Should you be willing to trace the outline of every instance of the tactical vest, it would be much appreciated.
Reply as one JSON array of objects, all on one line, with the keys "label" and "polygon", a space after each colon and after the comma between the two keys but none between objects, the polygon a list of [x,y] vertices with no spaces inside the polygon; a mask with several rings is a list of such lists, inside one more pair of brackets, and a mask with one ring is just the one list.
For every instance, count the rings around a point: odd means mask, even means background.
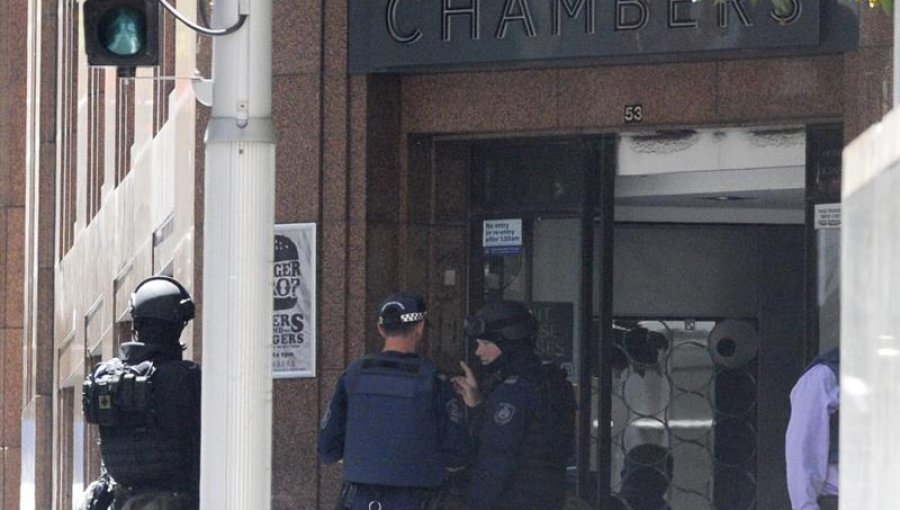
[{"label": "tactical vest", "polygon": [[[839,455],[839,411],[836,411],[830,415],[829,422],[830,436],[828,460],[830,464],[838,465]],[[806,370],[821,364],[827,366],[834,374],[839,385],[840,379],[840,352],[839,348],[834,348],[817,357],[807,366]]]},{"label": "tactical vest", "polygon": [[347,411],[343,475],[347,481],[365,484],[392,486],[437,487],[445,481],[445,467],[440,453],[438,416],[443,410],[435,408],[434,388],[437,375],[435,366],[429,361],[416,357],[394,357],[378,354],[356,361],[348,368],[344,378],[347,395]]},{"label": "tactical vest", "polygon": [[154,393],[153,380],[156,370],[153,361],[145,361],[136,365],[130,365],[117,358],[99,364],[83,383],[82,405],[86,421],[100,425],[100,448],[104,466],[115,481],[126,487],[189,488],[189,474],[192,469],[194,448],[187,430],[175,432],[163,430],[155,417],[160,405],[164,405],[165,399]]}]

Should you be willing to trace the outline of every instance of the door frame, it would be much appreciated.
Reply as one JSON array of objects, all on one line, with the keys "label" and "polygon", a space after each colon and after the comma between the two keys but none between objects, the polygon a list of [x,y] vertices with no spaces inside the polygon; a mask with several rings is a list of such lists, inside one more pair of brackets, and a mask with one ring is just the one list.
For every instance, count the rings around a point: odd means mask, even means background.
[{"label": "door frame", "polygon": [[[599,423],[609,422],[611,412],[612,381],[609,366],[612,347],[612,307],[614,208],[617,134],[587,136],[474,140],[470,153],[468,222],[469,226],[467,308],[470,314],[482,304],[484,294],[482,269],[484,262],[481,241],[482,221],[489,219],[519,217],[526,221],[528,227],[523,226],[523,249],[526,253],[525,260],[527,299],[531,299],[531,276],[533,269],[531,220],[538,218],[576,218],[580,221],[582,262],[579,268],[581,284],[578,306],[581,315],[577,399],[579,411],[576,429],[576,495],[595,508],[605,508],[609,505],[611,470],[611,429],[599,426],[597,441],[592,440],[591,408],[597,408]],[[480,169],[480,152],[497,145],[538,145],[562,141],[576,141],[582,145],[582,191],[580,201],[557,207],[510,207],[503,209],[476,209],[472,207],[472,174]],[[594,288],[594,249],[595,233],[602,241],[603,249],[599,255],[599,288]],[[600,374],[598,392],[592,392],[592,375],[595,371]],[[592,478],[590,470],[592,460],[596,460],[597,474]],[[595,300],[598,304],[599,315],[593,313]],[[601,348],[594,350],[590,344],[599,344]],[[594,318],[600,327],[593,329]]]}]

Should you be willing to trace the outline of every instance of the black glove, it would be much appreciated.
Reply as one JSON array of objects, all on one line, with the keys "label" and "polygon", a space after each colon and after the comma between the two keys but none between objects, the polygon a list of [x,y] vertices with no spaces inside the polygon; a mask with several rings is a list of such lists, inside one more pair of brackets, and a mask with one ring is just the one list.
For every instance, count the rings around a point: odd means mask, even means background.
[{"label": "black glove", "polygon": [[113,502],[115,497],[110,485],[109,479],[105,476],[101,476],[99,479],[91,483],[84,492],[84,510],[108,510]]}]

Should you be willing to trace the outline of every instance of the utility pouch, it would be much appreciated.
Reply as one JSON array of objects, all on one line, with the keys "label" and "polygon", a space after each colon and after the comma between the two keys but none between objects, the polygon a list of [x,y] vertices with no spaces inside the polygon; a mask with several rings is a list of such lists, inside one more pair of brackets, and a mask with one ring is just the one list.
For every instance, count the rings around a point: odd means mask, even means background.
[{"label": "utility pouch", "polygon": [[115,392],[115,385],[110,383],[111,381],[105,379],[99,380],[95,380],[89,376],[83,383],[82,394],[82,408],[85,419],[88,423],[97,424],[103,426],[114,426],[118,424],[118,410],[113,403]]},{"label": "utility pouch", "polygon": [[107,362],[101,370],[96,370],[87,376],[82,386],[82,409],[86,422],[108,427],[118,426],[122,420],[122,413],[147,415],[151,408],[152,388],[151,378],[155,371],[153,363],[148,361],[132,366],[115,359]]}]

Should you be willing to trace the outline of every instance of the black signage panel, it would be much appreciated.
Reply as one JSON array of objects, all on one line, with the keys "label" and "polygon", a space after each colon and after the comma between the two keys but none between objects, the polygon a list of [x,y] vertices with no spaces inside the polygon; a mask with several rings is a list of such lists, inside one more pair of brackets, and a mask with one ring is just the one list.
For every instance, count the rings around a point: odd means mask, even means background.
[{"label": "black signage panel", "polygon": [[820,42],[820,0],[789,0],[785,12],[778,12],[770,0],[354,0],[350,0],[350,72],[359,73],[494,63],[509,63],[546,60],[676,54],[686,53],[816,47]]}]

